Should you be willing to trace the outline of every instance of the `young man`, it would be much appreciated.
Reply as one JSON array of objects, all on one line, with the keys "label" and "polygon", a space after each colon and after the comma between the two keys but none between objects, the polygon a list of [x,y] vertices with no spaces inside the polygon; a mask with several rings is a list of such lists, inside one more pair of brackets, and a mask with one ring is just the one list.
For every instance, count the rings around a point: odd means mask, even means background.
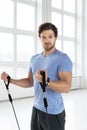
[{"label": "young man", "polygon": [[[43,52],[39,54],[35,55],[31,58],[30,64],[28,77],[23,79],[13,79],[11,78],[10,82],[16,85],[23,87],[30,87],[34,86],[34,104],[32,112],[31,125],[31,130],[64,130],[65,128],[65,110],[61,93],[65,93],[70,91],[72,78],[72,63],[69,57],[64,53],[56,49],[55,44],[58,36],[58,32],[56,26],[51,23],[47,22],[49,23],[44,23],[40,25],[38,31],[40,40],[42,44],[43,48]],[[8,74],[4,72],[1,75],[1,79],[7,81],[7,78]],[[44,79],[46,81],[45,86],[45,91],[44,93],[42,87],[43,83],[43,76],[45,76]],[[45,103],[48,103],[44,105],[44,97],[45,99]],[[43,74],[41,73],[44,72]]]}]

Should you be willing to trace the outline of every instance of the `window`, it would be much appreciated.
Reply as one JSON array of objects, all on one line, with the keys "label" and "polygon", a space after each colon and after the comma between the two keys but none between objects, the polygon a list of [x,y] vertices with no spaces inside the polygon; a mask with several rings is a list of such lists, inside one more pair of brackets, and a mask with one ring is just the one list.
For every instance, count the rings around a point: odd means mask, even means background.
[{"label": "window", "polygon": [[75,0],[64,0],[64,6],[63,4],[64,8],[64,11],[73,12],[71,13],[76,13],[75,10]]},{"label": "window", "polygon": [[[82,0],[79,1],[75,0],[51,0],[50,5],[51,10],[50,8],[50,10],[51,14],[50,12],[51,19],[50,19],[58,28],[59,35],[58,40],[56,44],[56,47],[60,50],[61,50],[66,53],[68,54],[68,55],[71,59],[73,63],[73,76],[77,78],[76,81],[79,77],[80,80],[79,80],[81,83],[82,71],[82,42],[81,44],[82,40],[82,27],[81,16],[82,18],[81,14],[81,10],[79,10],[79,8],[82,9]],[[80,36],[79,38],[79,34],[80,32]]]},{"label": "window", "polygon": [[17,36],[17,61],[21,61],[22,62],[23,61],[28,62],[32,55],[34,54],[35,50],[34,37],[30,36],[18,35]]},{"label": "window", "polygon": [[[78,0],[15,0],[0,0],[0,72],[5,71],[11,75],[13,77],[19,77],[19,78],[27,76],[29,64],[29,61],[32,55],[37,52],[41,52],[42,47],[37,34],[37,28],[40,23],[47,21],[52,21],[58,28],[58,34],[59,36],[56,43],[56,47],[60,50],[68,54],[70,57],[73,63],[73,75],[81,75],[82,71],[82,56],[81,52],[82,46],[81,42],[82,30],[82,26],[80,14],[81,12],[82,0],[76,1]],[[79,7],[79,3],[80,1],[80,5]],[[80,29],[80,31],[78,30],[76,29]]]},{"label": "window", "polygon": [[64,15],[64,18],[63,25],[64,23],[63,28],[63,32],[65,37],[68,37],[75,38],[75,18],[74,18],[70,16]]},{"label": "window", "polygon": [[21,3],[17,3],[17,28],[20,29],[32,31],[34,31],[35,25],[35,7],[33,6]]},{"label": "window", "polygon": [[51,5],[51,21],[58,27],[59,37],[60,42],[59,43],[61,42],[62,46],[61,44],[61,47],[57,45],[57,48],[61,50],[69,55],[72,61],[74,66],[73,67],[73,75],[76,75],[81,74],[79,70],[79,73],[77,74],[78,73],[74,70],[76,70],[76,65],[75,63],[77,59],[76,58],[76,43],[77,45],[76,40],[76,30],[77,32],[76,23],[77,25],[76,20],[77,22],[76,15],[77,15],[76,8],[76,1],[74,0],[61,0],[63,1],[59,0],[60,1],[56,0],[52,0]]},{"label": "window", "polygon": [[62,0],[52,0],[52,2],[51,6],[55,8],[61,9],[62,7]]},{"label": "window", "polygon": [[[58,28],[58,35],[61,35],[62,31],[62,18],[61,14],[54,12],[52,12],[52,23],[54,23]],[[55,19],[56,17],[56,21]]]},{"label": "window", "polygon": [[13,18],[14,10],[14,2],[11,0],[0,0],[0,26],[11,27],[12,29],[14,22],[14,16]]},{"label": "window", "polygon": [[[36,16],[37,18],[36,9],[36,0],[16,0],[0,0],[0,72],[1,74],[4,70],[6,72],[14,78],[18,77],[19,78],[23,77],[27,77],[29,65],[29,61],[31,57],[36,51],[35,39],[36,37],[36,25],[37,21]],[[29,91],[25,93],[27,94],[26,95],[22,95],[22,93],[24,92],[17,87],[16,97],[27,96],[29,96]],[[12,88],[13,90],[14,92],[15,88]],[[30,95],[31,95],[31,91],[30,90]],[[25,90],[24,91],[28,91],[26,90]],[[5,98],[4,96],[3,98]],[[18,92],[19,91],[21,92]]]},{"label": "window", "polygon": [[11,34],[5,33],[1,32],[3,33],[0,32],[0,62],[5,61],[3,62],[7,61],[11,61],[9,62],[13,61],[14,57],[13,55],[14,51],[13,37],[13,35]]},{"label": "window", "polygon": [[[6,69],[7,68],[12,67],[15,75],[13,76],[16,76],[16,72],[15,74],[17,68],[15,67],[17,66],[19,62],[21,62],[20,66],[25,63],[26,66],[26,64],[28,65],[31,57],[35,52],[35,39],[36,21],[35,17],[36,11],[36,1],[34,0],[28,0],[30,1],[24,0],[16,0],[18,1],[12,0],[0,0],[0,47],[0,53],[1,59],[0,57],[0,62],[3,63],[3,65],[4,67],[7,63]],[[12,72],[13,71],[8,72],[11,74]],[[0,67],[2,67],[2,65],[1,63]],[[10,64],[7,64],[8,62]],[[12,65],[13,63],[13,67]]]}]

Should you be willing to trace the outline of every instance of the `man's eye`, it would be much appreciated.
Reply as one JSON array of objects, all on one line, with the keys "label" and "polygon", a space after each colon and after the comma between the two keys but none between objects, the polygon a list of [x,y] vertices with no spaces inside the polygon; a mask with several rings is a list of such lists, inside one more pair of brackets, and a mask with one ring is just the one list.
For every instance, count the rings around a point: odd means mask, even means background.
[{"label": "man's eye", "polygon": [[49,36],[49,38],[53,38],[53,36]]},{"label": "man's eye", "polygon": [[46,37],[42,37],[42,39],[46,39]]}]

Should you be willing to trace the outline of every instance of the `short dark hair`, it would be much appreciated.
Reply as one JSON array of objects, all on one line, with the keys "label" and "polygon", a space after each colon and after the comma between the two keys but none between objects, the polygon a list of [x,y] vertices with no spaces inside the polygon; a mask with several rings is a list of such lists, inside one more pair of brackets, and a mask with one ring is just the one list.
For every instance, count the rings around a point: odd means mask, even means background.
[{"label": "short dark hair", "polygon": [[55,37],[59,36],[58,35],[58,31],[56,26],[50,22],[46,22],[42,24],[39,26],[38,33],[40,38],[40,36],[41,32],[46,30],[50,30],[51,29],[54,33]]}]

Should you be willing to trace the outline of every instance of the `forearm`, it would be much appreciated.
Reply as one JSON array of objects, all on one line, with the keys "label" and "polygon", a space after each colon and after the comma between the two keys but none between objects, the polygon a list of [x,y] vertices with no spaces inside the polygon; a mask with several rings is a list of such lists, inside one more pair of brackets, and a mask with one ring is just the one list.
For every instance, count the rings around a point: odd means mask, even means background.
[{"label": "forearm", "polygon": [[32,87],[33,85],[33,80],[32,82],[29,78],[19,79],[15,80],[17,79],[12,79],[12,77],[10,81],[11,83],[24,88]]},{"label": "forearm", "polygon": [[48,87],[54,91],[63,93],[68,92],[69,92],[71,88],[71,84],[65,81],[59,80],[61,81],[57,81],[53,82],[55,81],[51,81],[50,80],[49,85]]}]

